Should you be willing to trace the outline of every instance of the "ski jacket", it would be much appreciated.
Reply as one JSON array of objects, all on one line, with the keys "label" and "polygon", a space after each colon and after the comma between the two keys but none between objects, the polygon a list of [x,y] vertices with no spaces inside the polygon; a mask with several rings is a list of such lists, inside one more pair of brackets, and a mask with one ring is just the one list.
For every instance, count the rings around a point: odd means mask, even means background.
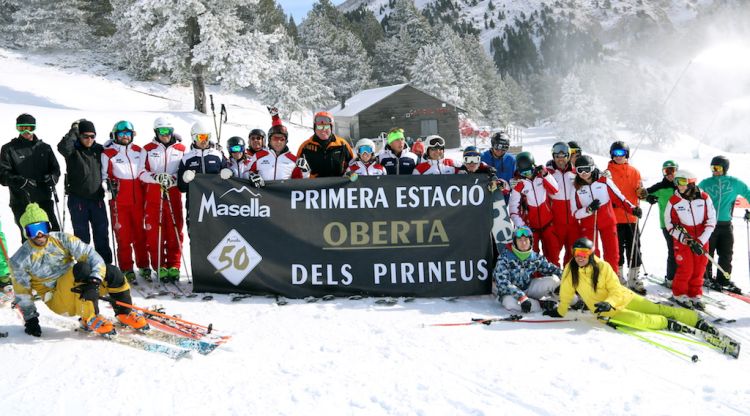
[{"label": "ski jacket", "polygon": [[575,192],[574,184],[575,174],[571,169],[569,165],[562,170],[557,168],[553,161],[547,163],[547,169],[557,182],[558,188],[557,192],[548,194],[550,195],[554,224],[561,224],[570,225],[578,222],[574,216],[571,207],[570,200],[574,198]]},{"label": "ski jacket", "polygon": [[[666,229],[678,242],[685,243],[687,238],[699,240],[703,246],[707,243],[716,226],[716,212],[713,206],[711,199],[707,193],[696,189],[697,197],[691,200],[684,197],[676,190],[673,195],[669,200],[665,209],[664,218]],[[682,225],[690,236],[684,236],[680,231],[675,228],[675,225]]]},{"label": "ski jacket", "polygon": [[181,143],[174,140],[167,145],[165,145],[156,139],[145,145],[141,151],[139,170],[139,179],[146,184],[158,184],[151,174],[157,173],[168,173],[176,177],[179,167],[187,148]]},{"label": "ski jacket", "polygon": [[347,171],[362,176],[373,176],[386,175],[387,173],[386,169],[380,164],[376,162],[371,162],[367,164],[358,159],[351,161]]},{"label": "ski jacket", "polygon": [[[599,314],[603,316],[611,316],[622,311],[632,300],[637,294],[621,285],[616,274],[610,264],[594,255],[594,262],[578,269],[579,280],[577,286],[573,288],[571,266],[575,261],[570,261],[563,271],[560,288],[560,300],[557,310],[561,316],[565,316],[576,293],[583,300],[590,312],[596,309],[595,304],[601,302],[607,302],[614,307],[611,311]],[[592,288],[594,266],[599,269],[598,282],[596,288]]]},{"label": "ski jacket", "polygon": [[507,152],[500,158],[495,158],[490,148],[481,154],[480,160],[492,167],[495,168],[497,177],[509,182],[513,178],[516,168],[516,161],[515,156]]},{"label": "ski jacket", "polygon": [[[0,277],[9,276],[9,272],[7,260],[8,260],[5,256],[4,252],[0,252]],[[8,247],[4,233],[3,234],[1,223],[0,225],[0,238],[2,241],[3,247]]]},{"label": "ski jacket", "polygon": [[659,210],[660,228],[666,228],[664,215],[665,209],[669,200],[674,194],[676,188],[673,182],[664,177],[661,181],[653,185],[647,189],[648,194],[656,196]]},{"label": "ski jacket", "polygon": [[558,184],[553,176],[546,172],[542,177],[536,176],[532,179],[520,178],[511,189],[508,209],[510,214],[511,219],[516,227],[527,225],[534,230],[542,230],[552,222],[553,216],[549,201],[548,194],[553,194],[558,192]]},{"label": "ski jacket", "polygon": [[[618,164],[611,160],[608,164],[608,171],[610,172],[612,181],[631,205],[636,206],[639,200],[638,194],[638,190],[643,188],[640,172],[626,161],[622,164]],[[612,201],[612,205],[617,223],[621,224],[626,223],[635,223],[638,218],[631,214],[631,208],[620,201],[616,199]]]},{"label": "ski jacket", "polygon": [[315,134],[300,145],[297,155],[297,157],[305,157],[310,167],[310,178],[323,177],[339,177],[344,174],[349,163],[354,157],[353,152],[348,142],[344,139],[338,136],[332,134],[328,140],[324,141],[320,140]]},{"label": "ski jacket", "polygon": [[525,292],[528,288],[533,278],[555,275],[560,276],[562,272],[560,268],[550,262],[544,257],[533,251],[526,260],[521,260],[511,249],[506,249],[499,255],[497,263],[493,272],[493,277],[496,283],[498,299],[506,295],[513,296],[517,301],[526,296]]},{"label": "ski jacket", "polygon": [[131,143],[127,145],[118,144],[111,142],[103,151],[101,156],[102,174],[101,172],[102,179],[117,183],[118,190],[115,200],[119,206],[143,206],[141,183],[138,180],[139,168],[142,150],[140,146]]},{"label": "ski jacket", "polygon": [[419,157],[408,149],[404,148],[399,155],[396,155],[389,145],[386,146],[377,157],[380,163],[385,169],[389,175],[410,175],[413,171],[418,163]]},{"label": "ski jacket", "polygon": [[183,156],[177,171],[177,181],[178,187],[181,192],[187,192],[188,188],[188,184],[183,179],[183,175],[185,171],[190,170],[204,174],[219,174],[222,168],[226,167],[226,161],[222,152],[215,148],[214,144],[210,144],[208,148],[204,149],[200,149],[194,146],[187,152]]},{"label": "ski jacket", "polygon": [[412,173],[414,175],[434,175],[453,174],[457,174],[461,171],[455,166],[454,160],[450,159],[434,160],[426,159],[425,161],[417,165]]},{"label": "ski jacket", "polygon": [[[628,201],[627,201],[615,184],[608,178],[601,176],[598,179],[576,190],[574,197],[570,199],[571,209],[576,219],[580,220],[587,225],[593,225],[594,215],[597,219],[597,224],[603,227],[611,226],[616,224],[616,219],[613,210],[611,200],[619,200],[624,205],[629,206],[631,210],[635,207]],[[588,208],[594,199],[599,199],[600,205],[597,211],[589,212]]]},{"label": "ski jacket", "polygon": [[10,259],[10,264],[14,274],[15,282],[30,291],[38,286],[55,287],[58,279],[71,269],[76,262],[85,262],[91,267],[92,277],[104,280],[106,268],[105,262],[92,245],[85,243],[71,234],[60,232],[50,232],[46,246],[39,247],[35,245],[28,239]]},{"label": "ski jacket", "polygon": [[89,149],[82,145],[75,130],[71,129],[62,139],[57,146],[59,153],[65,158],[67,169],[67,179],[65,185],[66,192],[71,195],[90,200],[102,200],[104,197],[104,190],[102,184],[102,156],[103,146],[95,141]]},{"label": "ski jacket", "polygon": [[[53,176],[55,183],[60,179],[60,167],[51,147],[34,135],[31,141],[18,136],[0,148],[0,184],[10,187],[10,206],[17,207],[25,207],[28,203],[52,200],[52,192],[50,186],[44,182],[44,176],[48,174]],[[29,180],[37,182],[33,185]]]},{"label": "ski jacket", "polygon": [[250,159],[246,155],[242,159],[238,160],[230,157],[227,162],[226,167],[231,170],[234,177],[244,179],[248,179],[252,163]]},{"label": "ski jacket", "polygon": [[738,195],[742,196],[746,199],[750,201],[750,190],[744,182],[737,178],[730,176],[712,176],[700,182],[698,186],[708,194],[717,210],[717,221],[722,222],[731,222],[735,201]]},{"label": "ski jacket", "polygon": [[297,157],[292,154],[286,146],[280,155],[276,155],[275,151],[271,150],[264,150],[256,153],[251,164],[250,170],[259,174],[265,180],[278,180],[308,178],[313,174],[309,172],[303,173],[296,165]]}]

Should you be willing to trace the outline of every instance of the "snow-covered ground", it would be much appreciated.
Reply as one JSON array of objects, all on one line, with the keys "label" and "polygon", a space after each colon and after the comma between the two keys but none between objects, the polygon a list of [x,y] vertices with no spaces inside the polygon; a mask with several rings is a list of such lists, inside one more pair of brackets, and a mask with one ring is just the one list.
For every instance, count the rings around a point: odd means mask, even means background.
[{"label": "snow-covered ground", "polygon": [[[177,361],[60,329],[50,311],[40,303],[42,338],[26,336],[14,312],[0,309],[0,330],[10,334],[0,340],[1,386],[3,415],[70,414],[131,414],[148,415],[185,414],[301,414],[494,415],[503,414],[742,415],[750,413],[750,385],[746,382],[750,369],[746,352],[737,361],[703,347],[676,342],[650,333],[646,335],[701,358],[695,364],[595,322],[591,314],[570,313],[576,322],[548,324],[501,323],[488,326],[430,327],[423,324],[467,321],[471,318],[508,315],[490,295],[455,300],[423,299],[383,307],[370,298],[356,301],[343,299],[309,304],[297,299],[278,307],[271,298],[255,297],[232,303],[226,295],[216,295],[213,300],[148,300],[135,296],[137,305],[162,304],[172,313],[234,333],[231,341],[210,354]],[[101,142],[115,121],[131,119],[139,133],[135,143],[146,144],[154,117],[165,114],[173,116],[183,137],[193,121],[206,117],[192,111],[191,89],[132,82],[121,76],[104,77],[74,69],[46,65],[55,57],[27,56],[0,49],[0,127],[5,133],[4,144],[15,135],[15,116],[26,111],[38,118],[38,135],[54,147],[73,121],[83,116],[95,122]],[[660,180],[661,162],[672,158],[702,177],[709,175],[709,159],[720,152],[687,136],[661,151],[641,146],[632,159],[648,186]],[[270,126],[264,106],[244,97],[212,91],[216,103],[228,103],[230,122],[222,136],[246,135],[249,128]],[[654,209],[644,229],[644,260],[647,270],[661,277],[665,268],[665,247]],[[738,321],[722,328],[746,344],[750,339],[750,305],[717,294],[730,305],[723,314]],[[749,291],[746,225],[739,217],[735,221],[735,282]],[[527,130],[524,145],[541,162],[547,160],[555,137],[548,129]],[[21,241],[8,205],[8,189],[0,187],[0,214],[12,253]],[[747,155],[733,154],[730,173],[750,181]],[[290,140],[293,149],[310,134],[310,129],[290,127]],[[595,157],[602,168],[607,158]]]}]

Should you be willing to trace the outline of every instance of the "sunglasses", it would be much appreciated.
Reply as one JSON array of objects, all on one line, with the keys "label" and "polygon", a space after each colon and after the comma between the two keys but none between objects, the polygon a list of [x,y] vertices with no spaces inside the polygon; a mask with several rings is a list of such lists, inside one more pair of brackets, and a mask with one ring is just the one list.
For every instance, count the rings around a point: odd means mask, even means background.
[{"label": "sunglasses", "polygon": [[479,164],[481,159],[480,156],[474,155],[470,156],[464,156],[463,161],[464,159],[464,164]]},{"label": "sunglasses", "polygon": [[254,135],[249,137],[249,140],[258,140],[262,141],[263,139],[263,137],[258,135]]},{"label": "sunglasses", "polygon": [[116,137],[120,138],[131,137],[133,136],[133,132],[128,130],[124,130],[126,131],[117,131],[116,133]]},{"label": "sunglasses", "polygon": [[593,166],[578,166],[580,167],[576,167],[576,172],[579,174],[587,173],[591,173],[593,170]]},{"label": "sunglasses", "polygon": [[593,251],[594,250],[587,248],[583,247],[573,248],[573,255],[576,257],[589,257]]},{"label": "sunglasses", "polygon": [[523,228],[519,228],[514,231],[514,237],[518,238],[522,237],[526,237],[531,238],[533,234],[533,233],[530,229],[526,227],[521,227]]},{"label": "sunglasses", "polygon": [[362,155],[367,153],[371,154],[373,153],[373,149],[371,146],[367,145],[363,145],[358,148],[358,154]]},{"label": "sunglasses", "polygon": [[676,168],[672,167],[666,167],[668,168],[663,168],[663,175],[665,176],[674,174],[676,172]]},{"label": "sunglasses", "polygon": [[33,133],[35,130],[35,125],[17,125],[16,127],[18,132],[28,132]]},{"label": "sunglasses", "polygon": [[167,136],[172,135],[174,130],[173,128],[165,127],[161,127],[156,129],[158,135],[161,136]]},{"label": "sunglasses", "polygon": [[28,238],[37,238],[41,236],[47,236],[50,231],[50,227],[49,222],[44,221],[30,224],[24,227],[25,232]]},{"label": "sunglasses", "polygon": [[569,154],[565,152],[560,152],[556,153],[553,153],[553,157],[556,158],[565,158],[569,157]]},{"label": "sunglasses", "polygon": [[209,140],[210,134],[196,134],[194,137],[196,141],[203,142],[204,142]]},{"label": "sunglasses", "polygon": [[233,153],[244,152],[244,146],[239,145],[235,145],[230,147],[229,148],[230,153]]},{"label": "sunglasses", "polygon": [[719,165],[712,165],[711,168],[712,172],[715,172],[722,173],[724,169],[723,166]]},{"label": "sunglasses", "polygon": [[81,134],[80,137],[82,139],[94,139],[96,136],[96,134],[90,133],[84,133],[86,134]]},{"label": "sunglasses", "polygon": [[617,157],[624,157],[627,155],[627,151],[623,149],[616,149],[611,152],[612,156]]},{"label": "sunglasses", "polygon": [[320,131],[326,130],[330,130],[331,129],[331,125],[327,124],[319,124],[315,126],[315,130]]}]

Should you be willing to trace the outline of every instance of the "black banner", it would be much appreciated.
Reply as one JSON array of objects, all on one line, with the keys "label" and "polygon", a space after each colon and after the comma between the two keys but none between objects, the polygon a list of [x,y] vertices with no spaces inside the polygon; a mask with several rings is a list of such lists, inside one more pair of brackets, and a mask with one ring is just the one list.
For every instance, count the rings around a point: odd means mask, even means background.
[{"label": "black banner", "polygon": [[189,204],[192,267],[195,292],[238,293],[272,293],[294,298],[310,296],[363,294],[375,296],[456,296],[490,293],[492,269],[491,196],[487,190],[488,178],[484,175],[453,175],[361,177],[353,182],[345,178],[326,178],[269,182],[264,188],[253,188],[249,181],[235,179],[223,180],[217,175],[199,175],[190,183]]}]

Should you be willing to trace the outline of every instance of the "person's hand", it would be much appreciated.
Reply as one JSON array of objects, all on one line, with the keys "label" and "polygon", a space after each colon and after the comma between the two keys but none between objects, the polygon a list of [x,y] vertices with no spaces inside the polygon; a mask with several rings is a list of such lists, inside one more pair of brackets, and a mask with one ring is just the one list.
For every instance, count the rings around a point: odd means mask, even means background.
[{"label": "person's hand", "polygon": [[611,172],[609,170],[605,170],[601,172],[601,174],[603,177],[611,179]]},{"label": "person's hand", "polygon": [[186,170],[183,174],[182,178],[185,183],[189,183],[193,180],[194,180],[196,175],[195,171],[191,170]]},{"label": "person's hand", "polygon": [[531,310],[532,306],[533,306],[531,301],[528,297],[524,296],[522,299],[524,300],[519,303],[524,314],[525,313],[529,313]]},{"label": "person's hand", "polygon": [[746,209],[745,211],[744,218],[745,221],[750,221],[750,210]]},{"label": "person's hand", "polygon": [[648,195],[645,199],[648,203],[653,205],[654,204],[658,202],[658,197],[654,195]]},{"label": "person's hand", "polygon": [[542,314],[542,315],[554,318],[562,318],[562,315],[560,315],[556,308],[555,309],[545,310]]},{"label": "person's hand", "polygon": [[632,215],[636,216],[637,218],[641,218],[642,216],[642,210],[640,207],[636,206],[632,208]]},{"label": "person's hand", "polygon": [[257,188],[261,188],[265,186],[265,183],[263,179],[260,174],[254,173],[250,173],[249,179],[253,186]]},{"label": "person's hand", "polygon": [[547,171],[544,166],[540,165],[539,165],[534,168],[534,175],[540,177],[544,177],[547,172]]},{"label": "person's hand", "polygon": [[233,173],[231,169],[227,168],[223,168],[220,172],[220,177],[225,180],[231,178],[233,175]]},{"label": "person's hand", "polygon": [[648,191],[644,188],[640,187],[636,189],[636,193],[639,199],[643,199],[647,198],[648,194]]},{"label": "person's hand", "polygon": [[697,255],[702,256],[705,252],[703,248],[703,247],[699,241],[693,240],[692,239],[687,242],[687,245],[690,247],[691,251]]},{"label": "person's hand", "polygon": [[302,157],[301,157],[297,159],[296,163],[296,167],[300,169],[303,173],[308,173],[310,172],[310,168],[306,158]]},{"label": "person's hand", "polygon": [[611,304],[605,301],[601,301],[603,302],[599,302],[594,305],[595,307],[594,313],[598,314],[611,311],[613,308]]},{"label": "person's hand", "polygon": [[600,202],[598,199],[594,199],[587,208],[588,212],[594,212],[600,208]]},{"label": "person's hand", "polygon": [[43,177],[43,179],[44,183],[50,186],[54,186],[56,183],[56,181],[54,175],[50,174],[45,174]]},{"label": "person's hand", "polygon": [[268,111],[271,116],[275,116],[279,114],[279,110],[274,106],[266,106]]}]

